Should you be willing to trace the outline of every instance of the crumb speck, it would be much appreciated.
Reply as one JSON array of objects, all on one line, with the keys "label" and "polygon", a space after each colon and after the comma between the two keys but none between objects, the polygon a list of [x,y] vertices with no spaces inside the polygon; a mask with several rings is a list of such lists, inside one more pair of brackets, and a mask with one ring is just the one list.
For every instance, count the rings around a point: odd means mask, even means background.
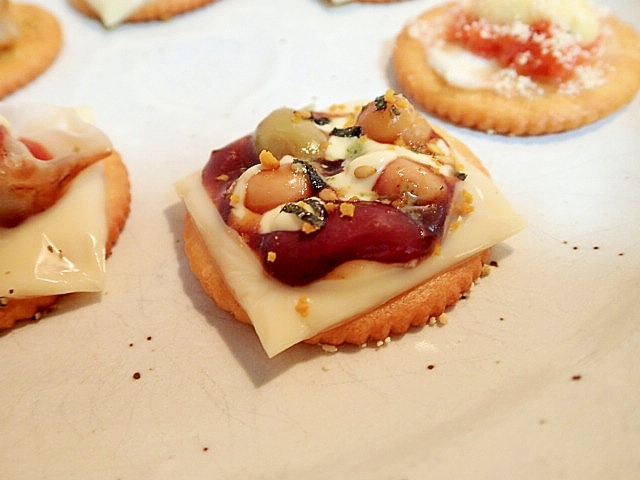
[{"label": "crumb speck", "polygon": [[331,368],[330,366],[325,364],[325,365],[322,366],[322,370],[326,372],[330,370]]},{"label": "crumb speck", "polygon": [[146,339],[148,340],[146,341],[151,341],[152,339],[151,335],[150,337],[149,335]]},{"label": "crumb speck", "polygon": [[139,372],[135,372],[132,376],[133,379],[136,380],[140,379],[141,378],[141,374]]},{"label": "crumb speck", "polygon": [[430,363],[427,367],[428,370],[431,370],[435,368],[435,365],[431,364]]},{"label": "crumb speck", "polygon": [[493,260],[491,261],[490,261],[489,265],[493,267],[498,267],[498,262],[494,260]]},{"label": "crumb speck", "polygon": [[443,313],[437,317],[436,320],[436,321],[439,326],[443,326],[447,324],[448,322],[448,317],[446,313]]},{"label": "crumb speck", "polygon": [[133,347],[134,345],[134,343],[129,343],[129,347]]},{"label": "crumb speck", "polygon": [[338,351],[338,349],[337,347],[333,345],[322,344],[320,345],[323,351],[330,353],[334,353]]},{"label": "crumb speck", "polygon": [[578,374],[579,375],[574,375],[572,376],[572,380],[576,381],[581,380],[582,376]]},{"label": "crumb speck", "polygon": [[205,452],[206,452],[210,449],[207,447],[203,447],[202,451]]}]

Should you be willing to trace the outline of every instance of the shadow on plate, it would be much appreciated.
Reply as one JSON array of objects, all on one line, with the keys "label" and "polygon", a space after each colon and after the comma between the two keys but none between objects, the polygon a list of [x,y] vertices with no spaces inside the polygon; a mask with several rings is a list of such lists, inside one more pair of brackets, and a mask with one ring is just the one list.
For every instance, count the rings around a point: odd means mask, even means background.
[{"label": "shadow on plate", "polygon": [[297,345],[269,360],[263,349],[255,332],[251,326],[238,322],[228,313],[218,308],[214,301],[206,295],[197,279],[190,270],[188,260],[184,252],[182,231],[184,227],[185,209],[180,202],[167,208],[164,212],[175,240],[175,246],[179,267],[179,276],[183,285],[183,290],[190,299],[195,310],[216,329],[242,367],[243,367],[256,387],[266,384],[286,371],[293,366],[313,359],[326,353],[322,351],[320,347],[303,344]]}]

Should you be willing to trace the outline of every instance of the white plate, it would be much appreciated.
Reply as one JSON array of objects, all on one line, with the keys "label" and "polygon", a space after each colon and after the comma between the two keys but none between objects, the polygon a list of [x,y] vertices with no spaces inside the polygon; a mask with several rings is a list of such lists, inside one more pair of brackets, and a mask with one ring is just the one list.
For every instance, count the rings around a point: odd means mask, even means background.
[{"label": "white plate", "polygon": [[[123,26],[110,31],[74,12],[64,0],[38,0],[57,15],[65,30],[65,48],[50,71],[6,100],[93,106],[99,126],[109,134],[130,168],[133,198],[131,217],[108,265],[108,291],[103,295],[77,295],[66,298],[53,315],[0,336],[0,479],[364,478],[368,479],[467,478],[631,478],[640,471],[640,252],[640,97],[608,119],[570,133],[536,138],[503,138],[451,127],[486,162],[499,186],[530,222],[527,230],[494,249],[499,266],[450,312],[447,327],[417,329],[381,348],[345,348],[333,355],[311,346],[300,345],[269,361],[250,328],[230,320],[207,299],[189,271],[181,248],[182,209],[171,183],[205,163],[211,151],[248,132],[274,107],[331,103],[379,96],[392,82],[387,70],[392,40],[404,23],[437,2],[416,0],[386,5],[350,5],[332,9],[316,0],[224,0],[166,22]],[[609,1],[613,10],[640,29],[640,13],[634,0]]]}]

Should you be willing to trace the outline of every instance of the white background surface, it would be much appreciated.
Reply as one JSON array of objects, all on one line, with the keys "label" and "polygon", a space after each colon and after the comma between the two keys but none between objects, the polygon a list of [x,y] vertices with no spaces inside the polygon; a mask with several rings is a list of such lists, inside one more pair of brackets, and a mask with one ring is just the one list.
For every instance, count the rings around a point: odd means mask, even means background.
[{"label": "white background surface", "polygon": [[[184,213],[171,183],[207,162],[209,152],[249,132],[272,108],[373,98],[394,84],[388,66],[392,42],[404,23],[437,2],[417,0],[387,5],[350,5],[333,9],[315,0],[224,0],[167,22],[123,26],[111,31],[76,13],[62,0],[39,1],[57,15],[65,31],[65,49],[49,71],[5,101],[40,101],[67,106],[92,105],[99,126],[108,133],[130,169],[133,199],[131,216],[108,264],[108,291],[103,295],[74,295],[63,300],[53,315],[0,336],[0,479],[111,479],[275,478],[460,479],[519,478],[632,478],[640,473],[640,141],[640,97],[608,119],[570,133],[534,138],[503,138],[451,127],[488,165],[498,186],[529,221],[528,229],[493,250],[498,267],[449,313],[449,325],[415,330],[381,348],[343,348],[334,355],[304,344],[268,360],[251,329],[228,319],[203,293],[187,268],[180,237]],[[640,29],[638,1],[618,0],[607,4]]]}]

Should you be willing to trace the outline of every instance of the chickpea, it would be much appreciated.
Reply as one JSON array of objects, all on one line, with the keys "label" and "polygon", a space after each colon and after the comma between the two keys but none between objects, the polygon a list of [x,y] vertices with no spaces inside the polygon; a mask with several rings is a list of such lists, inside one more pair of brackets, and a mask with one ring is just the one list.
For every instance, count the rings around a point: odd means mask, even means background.
[{"label": "chickpea", "polygon": [[383,198],[394,202],[399,201],[404,204],[419,205],[424,205],[432,202],[447,192],[447,185],[443,176],[434,170],[430,166],[424,165],[404,157],[399,157],[388,164],[374,185],[374,191]]},{"label": "chickpea", "polygon": [[404,144],[417,151],[424,151],[432,133],[432,129],[427,120],[418,113],[413,106],[400,94],[387,94],[366,105],[359,114],[356,124],[362,127],[363,133],[373,140],[383,143],[389,143]]},{"label": "chickpea", "polygon": [[291,164],[285,164],[276,169],[263,170],[251,177],[247,183],[245,199],[245,206],[254,212],[261,214],[284,203],[294,202],[307,197],[311,195],[312,189],[308,179],[304,172],[294,168]]}]

